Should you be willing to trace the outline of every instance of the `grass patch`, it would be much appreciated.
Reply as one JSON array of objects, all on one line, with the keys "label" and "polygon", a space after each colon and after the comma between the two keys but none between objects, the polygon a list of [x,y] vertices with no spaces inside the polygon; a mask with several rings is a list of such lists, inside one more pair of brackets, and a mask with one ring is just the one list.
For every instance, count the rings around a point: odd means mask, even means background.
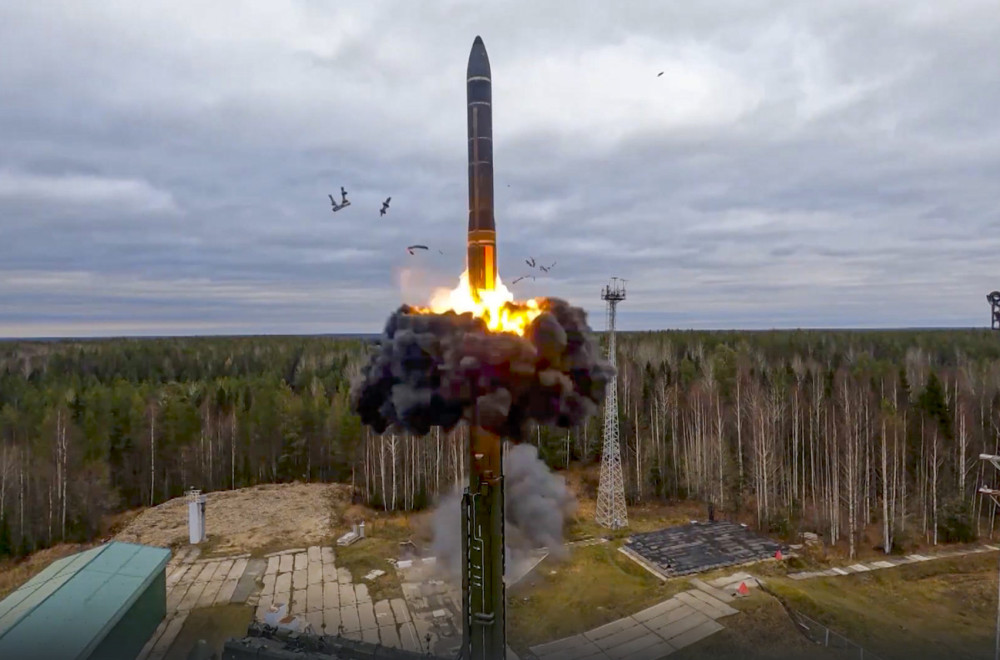
[{"label": "grass patch", "polygon": [[740,609],[740,614],[721,619],[724,629],[670,656],[671,660],[713,660],[735,658],[743,660],[767,660],[798,658],[807,658],[811,660],[831,660],[845,658],[857,658],[857,652],[846,656],[844,651],[816,646],[801,634],[777,600],[757,589],[753,589],[748,596],[730,604]]},{"label": "grass patch", "polygon": [[[408,519],[404,516],[384,516],[366,522],[365,538],[345,547],[336,547],[336,564],[350,571],[354,582],[366,584],[373,601],[403,597],[400,581],[395,569],[387,560],[399,558],[400,542],[411,539],[412,533]],[[382,570],[387,573],[373,580],[364,580],[364,575],[375,569]]]},{"label": "grass patch", "polygon": [[508,592],[508,620],[509,644],[522,654],[530,646],[582,632],[648,607],[690,587],[686,580],[678,579],[663,583],[619,552],[617,543],[609,542],[604,544],[573,548],[565,561],[546,559],[530,574]]},{"label": "grass patch", "polygon": [[921,657],[962,658],[989,657],[993,647],[996,610],[997,556],[994,552],[958,558],[936,560],[854,575],[796,581],[784,578],[771,578],[767,585],[782,597],[789,605],[886,659]]},{"label": "grass patch", "polygon": [[234,637],[241,638],[246,635],[247,628],[253,616],[253,609],[247,606],[230,604],[192,610],[165,656],[165,660],[185,660],[192,649],[199,640],[206,640],[218,659],[223,657],[223,646],[226,640]]}]

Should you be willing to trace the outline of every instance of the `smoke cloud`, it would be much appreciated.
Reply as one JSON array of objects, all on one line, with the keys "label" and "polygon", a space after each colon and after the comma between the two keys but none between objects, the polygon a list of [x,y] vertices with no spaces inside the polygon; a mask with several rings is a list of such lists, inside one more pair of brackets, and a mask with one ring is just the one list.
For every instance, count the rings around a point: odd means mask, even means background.
[{"label": "smoke cloud", "polygon": [[[575,512],[577,503],[562,477],[551,472],[546,464],[538,457],[536,447],[530,444],[508,445],[504,460],[506,577],[517,571],[518,564],[529,559],[531,551],[544,547],[553,555],[560,556],[566,551],[563,545],[563,530],[566,520]],[[450,577],[459,577],[461,569],[461,486],[442,499],[432,517],[433,542],[432,547],[436,557],[436,565]]]},{"label": "smoke cloud", "polygon": [[524,336],[489,332],[484,321],[469,314],[421,314],[404,305],[388,319],[377,349],[352,389],[352,407],[377,434],[394,427],[425,436],[434,425],[449,430],[464,419],[472,423],[473,410],[478,410],[478,425],[496,434],[516,441],[523,438],[530,422],[566,428],[578,425],[597,410],[614,371],[590,336],[584,311],[560,299],[551,298],[538,301],[543,312],[527,326]]}]

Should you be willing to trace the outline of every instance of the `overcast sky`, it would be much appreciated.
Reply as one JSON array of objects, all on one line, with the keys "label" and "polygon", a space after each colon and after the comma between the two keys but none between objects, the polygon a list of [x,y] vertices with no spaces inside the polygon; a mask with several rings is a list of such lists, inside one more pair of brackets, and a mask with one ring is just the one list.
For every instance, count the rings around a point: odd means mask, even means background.
[{"label": "overcast sky", "polygon": [[[627,329],[700,328],[987,326],[986,293],[1000,286],[1000,14],[995,0],[841,2],[520,2],[160,1],[0,2],[0,336],[376,332],[400,302],[426,303],[434,287],[454,287],[463,268],[467,205],[465,67],[474,36],[483,36],[492,66],[499,269],[506,283],[528,272],[524,258],[557,264],[550,275],[513,286],[519,297],[558,295],[586,308],[594,329],[605,327],[599,290],[613,275],[629,279],[618,326]],[[346,185],[353,206],[332,215],[327,195]],[[428,244],[428,253],[406,254],[410,243]],[[390,212],[379,217],[380,200],[392,195]]]}]

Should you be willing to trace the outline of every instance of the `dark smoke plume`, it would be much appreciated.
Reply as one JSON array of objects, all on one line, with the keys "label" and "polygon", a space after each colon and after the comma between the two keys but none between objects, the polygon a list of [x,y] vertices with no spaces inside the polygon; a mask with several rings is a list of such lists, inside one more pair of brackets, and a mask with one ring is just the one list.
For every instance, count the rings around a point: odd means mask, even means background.
[{"label": "dark smoke plume", "polygon": [[589,335],[585,311],[559,299],[551,298],[538,301],[543,312],[528,325],[523,337],[508,333],[490,333],[484,321],[469,314],[421,314],[404,305],[389,318],[375,354],[362,370],[362,378],[352,389],[352,407],[377,434],[394,427],[425,436],[434,425],[449,431],[463,419],[471,423],[474,409],[478,411],[478,424],[493,433],[514,440],[521,440],[530,422],[566,428],[578,425],[597,410],[614,371]]},{"label": "dark smoke plume", "polygon": [[[545,546],[552,555],[559,556],[566,550],[563,546],[563,528],[566,521],[575,511],[577,502],[562,477],[554,474],[538,456],[536,447],[530,444],[509,445],[504,458],[505,522],[505,541],[508,576],[518,573],[520,562],[529,560],[531,551]],[[433,551],[437,559],[436,565],[452,578],[461,574],[461,488],[459,487],[441,500],[432,517]]]}]

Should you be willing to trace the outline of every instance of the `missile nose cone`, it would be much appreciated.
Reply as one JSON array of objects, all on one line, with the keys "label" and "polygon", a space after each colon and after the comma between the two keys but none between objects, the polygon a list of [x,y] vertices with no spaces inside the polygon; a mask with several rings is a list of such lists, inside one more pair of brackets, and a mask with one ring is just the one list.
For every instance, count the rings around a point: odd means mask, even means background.
[{"label": "missile nose cone", "polygon": [[491,77],[490,66],[488,57],[483,40],[478,35],[473,44],[470,54],[467,71],[467,77],[479,76],[489,78]]}]

